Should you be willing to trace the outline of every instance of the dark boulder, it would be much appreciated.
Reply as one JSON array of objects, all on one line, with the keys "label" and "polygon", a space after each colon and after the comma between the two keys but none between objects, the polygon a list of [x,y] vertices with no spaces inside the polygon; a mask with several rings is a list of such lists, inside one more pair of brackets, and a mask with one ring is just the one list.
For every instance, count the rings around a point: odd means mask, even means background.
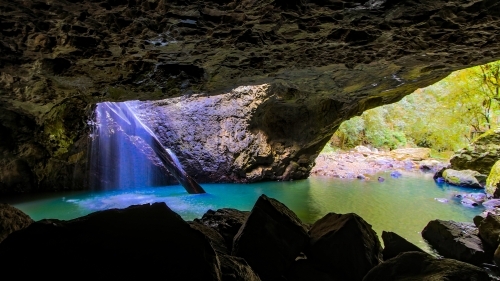
[{"label": "dark boulder", "polygon": [[265,195],[261,195],[255,204],[248,218],[245,223],[234,238],[232,254],[244,258],[248,263],[261,278],[263,280],[272,280],[280,277],[285,271],[294,261],[307,244],[308,239],[307,230],[298,217],[289,209],[284,205],[278,201]]},{"label": "dark boulder", "polygon": [[414,251],[421,252],[425,252],[418,247],[397,234],[393,232],[388,232],[382,231],[382,237],[384,244],[384,248],[382,252],[384,261],[396,256],[400,254],[400,253]]},{"label": "dark boulder", "polygon": [[226,246],[224,239],[217,231],[210,227],[205,225],[202,223],[198,221],[191,221],[187,223],[192,227],[190,228],[192,228],[197,230],[204,234],[209,240],[214,250],[222,254],[229,254],[229,252]]},{"label": "dark boulder", "polygon": [[13,232],[20,230],[27,227],[34,222],[29,216],[20,210],[12,206],[5,204],[0,203],[0,242],[4,240],[7,236]]},{"label": "dark boulder", "polygon": [[312,280],[317,281],[335,281],[329,274],[322,271],[315,267],[313,263],[307,259],[299,259],[295,261],[286,274],[287,281],[308,281]]},{"label": "dark boulder", "polygon": [[490,280],[487,272],[480,268],[467,263],[462,262],[452,259],[437,259],[426,253],[418,252],[405,252],[396,257],[383,262],[368,272],[362,281],[383,281],[387,280],[396,281],[419,281],[423,280],[444,281],[486,281]]},{"label": "dark boulder", "polygon": [[231,251],[234,237],[238,232],[241,226],[244,224],[250,213],[251,212],[245,211],[241,211],[236,209],[228,208],[221,209],[216,210],[218,211],[209,210],[203,215],[201,219],[194,219],[197,221],[216,230],[224,239],[228,250]]},{"label": "dark boulder", "polygon": [[323,271],[327,272],[333,277],[342,280],[361,280],[365,274],[382,260],[382,249],[376,233],[367,222],[354,213],[342,214],[329,213],[319,220],[315,222],[309,232],[310,236],[310,246],[307,253],[307,257]]},{"label": "dark boulder", "polygon": [[245,259],[233,256],[221,254],[218,255],[221,266],[222,276],[222,281],[262,281],[259,277],[246,262]]},{"label": "dark boulder", "polygon": [[70,221],[45,220],[31,224],[28,228],[12,234],[0,244],[0,262],[3,276],[18,276],[29,267],[29,274],[36,274],[37,278],[52,278],[61,271],[78,274],[79,278],[124,278],[128,279],[132,276],[138,276],[142,279],[156,278],[160,275],[169,280],[221,280],[220,266],[215,252],[204,235],[193,229],[175,213],[163,203],[155,203],[151,205],[137,205],[122,209],[113,209],[97,212]]},{"label": "dark boulder", "polygon": [[500,217],[492,214],[488,212],[487,217],[480,221],[478,227],[479,235],[485,243],[486,242],[491,248],[495,249],[499,246],[500,224]]},{"label": "dark boulder", "polygon": [[479,265],[486,262],[486,263],[491,261],[491,254],[486,251],[482,241],[478,235],[478,229],[471,223],[463,223],[452,221],[434,220],[429,222],[422,232],[422,236],[438,253],[447,258],[450,258],[473,264]]}]

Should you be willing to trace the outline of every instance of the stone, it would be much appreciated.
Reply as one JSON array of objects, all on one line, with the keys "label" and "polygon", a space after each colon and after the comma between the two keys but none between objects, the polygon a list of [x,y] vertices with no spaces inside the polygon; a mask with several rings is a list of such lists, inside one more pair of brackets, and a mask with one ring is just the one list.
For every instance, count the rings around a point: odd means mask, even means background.
[{"label": "stone", "polygon": [[243,258],[236,257],[228,255],[220,254],[219,253],[218,257],[220,261],[222,274],[222,281],[261,281],[260,277],[256,274]]},{"label": "stone", "polygon": [[495,249],[499,246],[500,240],[499,242],[500,228],[500,217],[492,214],[488,214],[483,220],[481,220],[478,226],[479,235],[482,239],[488,245],[493,249]]},{"label": "stone", "polygon": [[413,252],[411,251],[420,252],[425,252],[418,247],[397,234],[393,232],[389,232],[383,231],[381,236],[384,244],[384,247],[382,253],[384,261],[395,257],[401,253],[406,252]]},{"label": "stone", "polygon": [[471,223],[463,223],[452,221],[446,221],[437,219],[429,222],[421,233],[423,238],[442,256],[477,265],[490,262],[491,260],[491,256],[485,248],[482,241],[478,235],[478,229]]},{"label": "stone", "polygon": [[393,149],[390,153],[395,159],[402,160],[406,160],[421,161],[430,158],[430,154],[431,150],[430,148],[402,148],[398,149]]},{"label": "stone", "polygon": [[307,244],[308,239],[307,230],[298,217],[289,209],[284,205],[278,201],[265,195],[261,195],[255,204],[247,220],[242,226],[234,238],[232,255],[244,258],[262,280],[272,280],[282,275],[294,261]]},{"label": "stone", "polygon": [[489,175],[492,168],[497,161],[500,160],[500,129],[491,129],[475,139],[471,145],[456,152],[450,160],[451,168],[461,170],[470,169],[475,170],[482,174]]},{"label": "stone", "polygon": [[329,213],[314,223],[309,231],[310,239],[310,244],[306,254],[308,258],[322,271],[326,272],[335,279],[344,280],[362,280],[363,276],[372,268],[380,263],[382,259],[382,249],[377,235],[370,225],[360,217],[354,213],[342,214]]},{"label": "stone", "polygon": [[382,280],[403,281],[434,280],[440,280],[469,281],[473,280],[478,281],[483,281],[491,280],[487,272],[481,268],[470,264],[447,258],[441,259],[437,259],[426,253],[418,252],[404,252],[397,256],[382,263],[375,267],[364,277],[363,281],[377,281]]},{"label": "stone", "polygon": [[471,170],[462,170],[460,171],[451,169],[447,169],[443,171],[442,175],[445,181],[448,183],[459,186],[468,187],[480,188],[482,187],[478,180],[477,181],[476,176],[480,174],[479,173],[475,171]]},{"label": "stone", "polygon": [[[0,152],[0,190],[1,194],[48,190],[87,189],[86,158],[92,109],[96,103],[106,101],[187,99],[187,107],[205,103],[214,105],[204,108],[216,113],[204,115],[203,122],[190,122],[196,129],[205,128],[218,133],[210,140],[192,139],[174,143],[171,149],[177,153],[186,149],[182,162],[186,169],[200,171],[200,179],[210,179],[211,172],[197,169],[207,158],[219,181],[250,181],[306,178],[315,162],[315,158],[342,122],[374,107],[395,102],[417,89],[433,84],[456,70],[500,60],[499,34],[498,1],[479,0],[475,2],[439,0],[429,3],[410,1],[299,1],[222,1],[208,0],[178,1],[117,1],[13,0],[0,2],[0,16],[3,20],[0,39],[0,91],[3,97],[0,106]],[[268,88],[265,96],[253,99],[251,91],[241,91],[259,106],[246,113],[241,97],[233,106],[231,89],[248,86]],[[253,145],[249,153],[238,148],[245,143],[244,136]],[[211,103],[210,99],[218,96],[226,102]],[[229,169],[234,179],[220,177]],[[226,164],[226,159],[236,160]]]},{"label": "stone", "polygon": [[157,278],[159,268],[164,277],[169,280],[221,280],[220,266],[215,252],[209,242],[202,233],[193,229],[178,215],[168,208],[165,203],[156,203],[152,204],[137,205],[122,209],[113,209],[92,213],[86,216],[67,221],[53,220],[44,220],[33,223],[28,227],[9,236],[0,245],[0,261],[3,273],[7,276],[16,276],[30,267],[30,272],[40,278],[54,276],[54,266],[65,272],[78,272],[78,277],[93,278],[97,276],[111,278],[129,278],[133,276],[149,279]]},{"label": "stone", "polygon": [[0,243],[10,234],[16,231],[23,229],[27,227],[34,222],[29,216],[20,210],[14,207],[7,204],[0,203]]},{"label": "stone", "polygon": [[214,229],[198,221],[191,221],[187,223],[191,226],[190,227],[199,231],[203,234],[209,239],[210,243],[215,251],[218,253],[225,254],[229,254],[228,248],[227,248],[223,237]]},{"label": "stone", "polygon": [[225,244],[230,253],[233,243],[233,239],[238,232],[240,228],[245,222],[249,216],[250,212],[246,211],[241,211],[236,209],[228,208],[223,208],[215,211],[209,210],[203,215],[201,219],[195,219],[195,221],[198,221],[214,229],[224,238]]},{"label": "stone", "polygon": [[500,207],[500,199],[490,199],[492,200],[488,200],[482,203],[483,206],[488,209],[494,209]]},{"label": "stone", "polygon": [[317,269],[312,262],[307,259],[297,259],[290,268],[285,275],[288,281],[308,281],[312,280],[317,281],[335,281],[335,279],[328,274]]}]

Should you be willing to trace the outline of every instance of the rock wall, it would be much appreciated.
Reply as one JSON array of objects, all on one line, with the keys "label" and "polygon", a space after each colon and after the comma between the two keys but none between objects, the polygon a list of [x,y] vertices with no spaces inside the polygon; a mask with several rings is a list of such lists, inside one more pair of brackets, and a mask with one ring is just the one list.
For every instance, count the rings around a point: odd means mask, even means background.
[{"label": "rock wall", "polygon": [[[275,179],[293,162],[299,164],[290,178],[304,177],[313,163],[311,158],[340,122],[369,108],[397,101],[417,88],[432,84],[455,70],[500,59],[500,2],[490,0],[358,1],[311,0],[307,1],[256,0],[230,1],[101,0],[85,1],[63,0],[0,0],[0,130],[1,134],[0,192],[85,188],[86,146],[88,132],[86,124],[93,104],[100,101],[156,100],[204,93],[208,96],[216,96],[242,85],[270,85],[273,94],[279,93],[285,102],[273,101],[260,105],[261,114],[253,116],[251,124],[261,124],[261,135],[270,142],[262,145],[278,150],[281,143],[285,146],[302,145],[302,152],[269,170],[264,168],[254,176],[254,168],[244,168],[242,173],[256,179],[262,174],[276,173]],[[304,128],[313,127],[320,114],[326,114],[325,129],[306,131],[314,136],[303,137]],[[247,163],[242,160],[242,167],[255,165]],[[304,114],[312,112],[316,115],[311,118]]]}]

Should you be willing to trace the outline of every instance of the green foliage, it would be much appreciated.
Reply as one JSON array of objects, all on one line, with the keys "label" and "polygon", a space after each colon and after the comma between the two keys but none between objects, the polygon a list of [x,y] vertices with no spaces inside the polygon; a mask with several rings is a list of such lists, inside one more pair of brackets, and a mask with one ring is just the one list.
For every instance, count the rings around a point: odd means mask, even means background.
[{"label": "green foliage", "polygon": [[465,146],[475,137],[485,131],[500,124],[500,61],[455,72],[436,84],[423,89],[419,89],[412,94],[404,98],[400,102],[366,111],[362,116],[353,118],[343,123],[333,137],[332,142],[342,148],[353,147],[357,145],[369,145],[380,148],[388,148],[392,149],[404,146],[414,146],[429,147],[436,151],[453,151]]}]

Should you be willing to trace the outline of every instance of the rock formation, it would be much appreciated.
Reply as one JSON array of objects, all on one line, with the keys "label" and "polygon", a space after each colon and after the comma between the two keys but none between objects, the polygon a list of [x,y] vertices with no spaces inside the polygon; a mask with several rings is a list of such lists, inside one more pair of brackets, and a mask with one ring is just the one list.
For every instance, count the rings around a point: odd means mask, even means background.
[{"label": "rock formation", "polygon": [[471,145],[456,152],[450,160],[451,167],[458,170],[467,169],[475,170],[483,174],[489,175],[492,168],[497,161],[500,160],[500,130],[496,129],[497,130],[491,130],[479,136]]},{"label": "rock formation", "polygon": [[[408,1],[334,0],[286,1],[279,0],[209,1],[120,0],[84,1],[63,0],[45,1],[0,0],[0,37],[0,150],[3,156],[0,162],[0,193],[85,188],[88,124],[93,106],[99,101],[156,100],[200,94],[214,98],[241,85],[268,85],[267,98],[250,115],[249,139],[263,137],[254,145],[266,149],[243,155],[234,154],[233,174],[242,179],[254,180],[306,178],[317,154],[342,121],[373,107],[397,101],[418,88],[432,84],[455,70],[500,59],[500,2],[484,0],[464,1]],[[215,112],[223,114],[225,108],[214,108]]]}]

